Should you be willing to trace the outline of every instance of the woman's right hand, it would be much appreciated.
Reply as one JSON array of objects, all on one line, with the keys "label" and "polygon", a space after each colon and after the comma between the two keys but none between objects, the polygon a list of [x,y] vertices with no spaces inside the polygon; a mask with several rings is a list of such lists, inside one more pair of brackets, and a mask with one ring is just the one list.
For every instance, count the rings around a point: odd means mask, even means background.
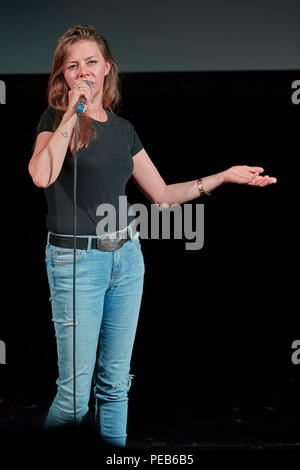
[{"label": "woman's right hand", "polygon": [[71,115],[76,114],[76,108],[78,104],[78,102],[81,96],[84,96],[86,100],[86,104],[84,108],[84,112],[90,104],[93,94],[93,88],[88,86],[88,84],[83,80],[78,79],[74,84],[73,87],[69,90],[68,95],[68,108],[66,112],[67,116],[73,116]]},{"label": "woman's right hand", "polygon": [[249,166],[245,165],[235,166],[231,167],[223,172],[223,178],[224,182],[227,182],[241,184],[245,184],[253,186],[261,186],[261,187],[276,183],[277,179],[268,175],[263,176],[259,174],[265,171],[262,167]]}]

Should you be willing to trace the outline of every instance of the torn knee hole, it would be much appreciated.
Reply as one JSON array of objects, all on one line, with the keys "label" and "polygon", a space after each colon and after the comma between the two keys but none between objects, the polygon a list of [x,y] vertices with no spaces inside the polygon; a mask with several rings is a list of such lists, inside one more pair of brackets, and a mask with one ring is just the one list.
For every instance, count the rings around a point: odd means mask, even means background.
[{"label": "torn knee hole", "polygon": [[[128,374],[127,384],[128,386],[128,390],[130,389],[134,375],[135,374]],[[122,383],[112,384],[112,388],[117,389],[115,388],[119,388],[126,382],[120,382]]]},{"label": "torn knee hole", "polygon": [[135,375],[133,374],[129,374],[128,377],[128,390],[130,389],[132,382],[133,379]]},{"label": "torn knee hole", "polygon": [[[63,323],[64,326],[72,326],[74,325],[74,321],[72,320],[68,320],[68,321]],[[75,326],[78,326],[78,321],[75,321]]]}]

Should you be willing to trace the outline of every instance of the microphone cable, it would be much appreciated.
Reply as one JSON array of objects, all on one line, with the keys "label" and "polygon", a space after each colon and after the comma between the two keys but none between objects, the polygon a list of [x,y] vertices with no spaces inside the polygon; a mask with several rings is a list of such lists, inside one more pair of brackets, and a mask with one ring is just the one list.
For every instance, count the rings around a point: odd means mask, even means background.
[{"label": "microphone cable", "polygon": [[76,411],[76,353],[75,355],[76,349],[76,310],[75,306],[76,298],[75,292],[76,292],[76,245],[77,221],[77,145],[78,123],[80,114],[77,113],[76,125],[75,130],[75,142],[74,165],[74,178],[73,193],[74,215],[74,230],[73,259],[73,397],[74,417],[74,421],[75,425],[77,424]]},{"label": "microphone cable", "polygon": [[[75,307],[76,299],[76,246],[77,224],[77,144],[78,126],[79,118],[83,111],[86,101],[84,97],[81,97],[76,108],[77,117],[76,121],[75,130],[75,137],[74,160],[74,174],[73,197],[74,212],[73,245],[73,405],[74,421],[75,425],[77,424],[76,407],[76,305]],[[93,85],[89,80],[84,80],[88,85],[89,87],[93,87]]]}]

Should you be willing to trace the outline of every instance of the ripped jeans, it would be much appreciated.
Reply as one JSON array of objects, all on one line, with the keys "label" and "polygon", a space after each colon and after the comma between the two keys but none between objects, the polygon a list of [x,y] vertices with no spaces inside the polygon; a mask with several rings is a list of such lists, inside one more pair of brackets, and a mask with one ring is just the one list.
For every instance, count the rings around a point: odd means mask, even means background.
[{"label": "ripped jeans", "polygon": [[[134,236],[129,238],[120,249],[110,252],[105,252],[90,248],[93,237],[89,237],[89,243],[86,250],[76,249],[76,314],[75,318],[76,406],[76,421],[80,422],[87,413],[92,380],[95,400],[95,424],[103,441],[113,445],[125,447],[127,434],[128,394],[133,376],[130,372],[130,364],[138,320],[142,296],[145,267],[138,231]],[[73,384],[73,248],[63,248],[54,246],[49,243],[49,231],[46,249],[46,266],[51,298],[52,314],[56,338],[59,376],[56,382],[57,392],[50,408],[44,425],[45,429],[71,423],[74,419]]]}]

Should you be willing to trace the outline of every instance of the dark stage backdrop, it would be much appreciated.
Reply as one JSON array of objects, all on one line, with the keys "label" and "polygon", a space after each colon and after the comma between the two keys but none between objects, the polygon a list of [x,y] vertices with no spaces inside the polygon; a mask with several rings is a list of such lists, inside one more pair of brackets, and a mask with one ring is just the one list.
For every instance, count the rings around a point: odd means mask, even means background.
[{"label": "dark stage backdrop", "polygon": [[[129,435],[136,440],[157,439],[187,441],[239,439],[295,440],[299,417],[299,366],[292,362],[292,342],[300,339],[298,307],[298,207],[299,105],[292,103],[292,81],[300,79],[299,71],[284,71],[157,73],[130,73],[122,75],[123,103],[120,114],[133,123],[150,157],[167,183],[183,182],[218,172],[233,165],[246,164],[263,166],[267,174],[278,177],[277,184],[262,189],[228,184],[216,189],[211,197],[189,201],[194,206],[204,204],[204,246],[198,251],[185,250],[185,240],[141,240],[146,268],[144,292],[131,369],[135,377],[130,392]],[[0,365],[0,394],[3,417],[11,409],[10,419],[30,425],[34,412],[39,416],[45,413],[55,394],[57,373],[55,336],[52,322],[45,266],[46,206],[43,190],[34,186],[27,170],[34,141],[34,132],[42,111],[47,107],[46,90],[48,75],[2,75],[7,91],[7,105],[1,106],[2,222],[2,282],[0,339],[6,343],[6,365]],[[151,205],[133,183],[129,182],[127,189],[129,201]]]},{"label": "dark stage backdrop", "polygon": [[64,0],[63,6],[60,0],[52,0],[48,2],[39,2],[35,0],[15,0],[11,2],[3,0],[0,18],[0,54],[1,60],[0,69],[2,74],[38,74],[49,73],[56,42],[62,33],[70,27],[77,24],[91,24],[109,40],[113,54],[123,72],[227,71],[252,70],[291,70],[300,68],[300,43],[299,39],[300,19],[300,5],[298,0],[264,0],[257,2],[250,0],[208,0],[150,0],[114,0],[110,1],[98,0],[86,0],[83,5],[80,0]]}]

